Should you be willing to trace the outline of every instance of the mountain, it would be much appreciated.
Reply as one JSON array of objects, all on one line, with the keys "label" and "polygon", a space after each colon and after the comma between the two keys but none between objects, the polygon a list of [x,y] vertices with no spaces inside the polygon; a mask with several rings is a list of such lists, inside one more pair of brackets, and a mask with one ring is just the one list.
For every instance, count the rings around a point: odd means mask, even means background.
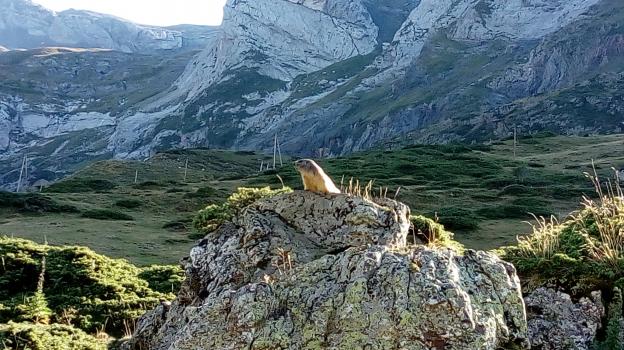
[{"label": "mountain", "polygon": [[77,48],[101,48],[127,52],[136,52],[143,53],[147,51],[164,50],[191,50],[202,49],[211,39],[215,28],[198,26],[173,28],[139,25],[120,18],[93,12],[72,9],[56,13],[28,0],[0,0],[0,6],[3,10],[0,14],[0,45],[15,49],[27,49],[51,46],[57,46]]},{"label": "mountain", "polygon": [[[108,94],[97,111],[111,117],[75,117],[79,110],[66,111],[76,98],[58,94],[55,101],[65,100],[61,109],[48,110],[47,79],[12,72],[15,85],[0,88],[0,121],[11,131],[0,137],[1,181],[10,188],[15,185],[23,154],[31,156],[29,184],[41,179],[52,180],[93,159],[112,157],[143,159],[162,149],[202,147],[265,151],[272,148],[274,135],[279,135],[282,152],[297,155],[340,155],[383,145],[418,143],[478,142],[511,136],[515,128],[522,136],[546,130],[559,134],[621,133],[624,120],[624,3],[618,0],[282,0],[228,0],[222,26],[211,35],[204,49],[170,82],[160,79],[153,89],[140,78],[135,86],[152,91],[129,100],[122,94]],[[57,125],[58,132],[32,132],[43,124]],[[41,84],[38,97],[32,100],[31,84]],[[96,79],[85,84],[97,90],[100,82]],[[176,27],[168,29],[196,33],[192,28]],[[85,94],[79,101],[97,101]],[[89,123],[74,123],[75,118],[84,118]],[[14,69],[9,61],[2,71]]]}]

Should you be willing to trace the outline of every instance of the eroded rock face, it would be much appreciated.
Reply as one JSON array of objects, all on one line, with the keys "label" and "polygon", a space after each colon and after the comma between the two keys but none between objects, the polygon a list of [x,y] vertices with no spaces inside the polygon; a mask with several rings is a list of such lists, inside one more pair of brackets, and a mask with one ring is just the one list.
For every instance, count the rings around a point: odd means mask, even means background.
[{"label": "eroded rock face", "polygon": [[572,301],[570,295],[551,289],[539,288],[525,298],[528,315],[529,336],[533,347],[545,350],[572,349],[590,349],[602,324],[601,320],[606,315],[600,291],[592,292],[591,298],[582,298],[576,303]]},{"label": "eroded rock face", "polygon": [[321,196],[307,192],[296,192],[259,201],[200,242],[183,262],[188,277],[173,305],[163,305],[144,316],[139,322],[134,336],[126,345],[126,349],[307,349],[324,348],[347,349],[493,349],[513,343],[527,347],[527,328],[519,281],[513,266],[488,253],[468,251],[463,257],[450,250],[434,250],[421,246],[409,248],[404,245],[409,229],[409,208],[392,200],[382,200],[377,204],[346,195]]}]

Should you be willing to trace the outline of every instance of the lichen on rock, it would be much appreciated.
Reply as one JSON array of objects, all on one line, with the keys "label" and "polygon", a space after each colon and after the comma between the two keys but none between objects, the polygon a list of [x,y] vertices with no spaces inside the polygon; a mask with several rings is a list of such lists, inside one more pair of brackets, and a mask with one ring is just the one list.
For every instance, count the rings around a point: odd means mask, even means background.
[{"label": "lichen on rock", "polygon": [[409,208],[400,203],[386,199],[371,201],[348,195],[320,195],[298,191],[257,201],[202,240],[183,261],[187,278],[172,305],[164,304],[140,318],[135,334],[125,345],[126,349],[321,349],[325,348],[342,349],[494,349],[515,344],[521,348],[528,346],[526,316],[518,278],[513,266],[488,253],[467,250],[462,256],[450,249],[405,245],[410,225]]}]

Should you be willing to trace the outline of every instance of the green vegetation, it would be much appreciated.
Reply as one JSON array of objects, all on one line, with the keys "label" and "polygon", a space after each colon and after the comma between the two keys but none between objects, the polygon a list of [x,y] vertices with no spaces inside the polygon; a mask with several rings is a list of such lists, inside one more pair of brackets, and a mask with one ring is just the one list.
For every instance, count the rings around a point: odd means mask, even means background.
[{"label": "green vegetation", "polygon": [[143,202],[139,200],[135,199],[122,199],[115,202],[115,206],[124,208],[129,209],[134,209],[142,206]]},{"label": "green vegetation", "polygon": [[462,244],[454,240],[454,234],[446,230],[444,226],[432,219],[422,216],[417,215],[409,217],[412,225],[411,232],[414,237],[408,237],[408,242],[412,243],[416,242],[416,238],[420,239],[421,241],[430,246],[439,247],[448,247],[461,252],[465,249]]},{"label": "green vegetation", "polygon": [[518,270],[525,285],[524,291],[528,292],[533,288],[544,285],[553,285],[562,288],[576,297],[588,296],[592,291],[601,290],[608,301],[608,320],[605,338],[596,348],[601,349],[620,349],[624,343],[624,334],[620,334],[620,325],[623,320],[622,297],[621,291],[624,286],[624,241],[621,236],[624,231],[624,194],[617,178],[604,184],[597,175],[591,176],[598,198],[592,199],[586,197],[582,203],[582,208],[560,223],[554,218],[549,219],[539,218],[534,226],[532,234],[518,238],[518,245],[501,248],[498,252],[502,258],[513,263]]},{"label": "green vegetation", "polygon": [[82,217],[87,218],[99,220],[120,220],[131,221],[135,219],[131,216],[118,211],[111,210],[105,209],[92,209],[94,210],[89,210],[82,213]]},{"label": "green vegetation", "polygon": [[46,324],[18,323],[10,322],[7,324],[0,324],[0,344],[2,344],[4,349],[18,349],[41,350],[61,349],[66,350],[105,350],[107,347],[105,342],[94,337],[77,328],[71,326],[60,324],[44,325]]},{"label": "green vegetation", "polygon": [[16,210],[22,213],[75,213],[80,211],[75,206],[60,204],[49,197],[42,195],[33,193],[23,194],[19,194],[0,191],[0,208]]},{"label": "green vegetation", "polygon": [[[350,179],[364,183],[373,179],[373,192],[378,192],[379,187],[388,188],[388,197],[393,198],[398,189],[397,199],[409,205],[414,214],[432,218],[455,233],[455,238],[468,248],[491,249],[515,243],[515,236],[530,228],[525,222],[533,219],[532,215],[563,218],[577,207],[579,197],[593,194],[593,186],[581,173],[590,171],[593,158],[600,174],[609,173],[611,167],[624,168],[624,141],[621,135],[582,137],[539,136],[520,138],[514,160],[512,140],[486,145],[408,146],[391,150],[373,150],[339,158],[319,160],[320,164],[339,186],[342,181],[345,188]],[[221,206],[238,187],[283,187],[276,174],[283,179],[285,185],[294,189],[302,189],[300,177],[287,159],[284,168],[258,173],[259,163],[270,159],[266,156],[253,153],[197,149],[167,151],[141,162],[113,160],[94,163],[80,171],[67,180],[71,186],[62,181],[50,187],[65,188],[68,192],[48,192],[36,195],[48,198],[58,205],[74,207],[79,213],[47,212],[36,215],[0,203],[0,232],[41,242],[45,239],[52,244],[85,245],[108,256],[126,258],[139,265],[176,263],[203,233],[194,229],[192,222],[199,210],[205,209],[206,218],[218,219],[224,212]],[[80,213],[101,209],[110,210],[131,216],[134,220],[108,220],[105,224],[83,217]],[[105,180],[115,185],[104,191],[100,187],[84,193],[79,185],[77,192],[69,192],[74,184],[93,184]],[[189,164],[184,181],[186,159]],[[139,207],[125,208],[125,203]]]},{"label": "green vegetation", "polygon": [[272,197],[284,193],[292,192],[292,188],[284,187],[273,191],[269,186],[263,188],[240,188],[228,198],[226,202],[218,205],[212,204],[199,211],[193,222],[194,227],[200,232],[204,234],[211,232],[218,228],[220,225],[229,220],[244,208],[260,199]]},{"label": "green vegetation", "polygon": [[[135,319],[164,300],[173,300],[173,291],[178,291],[184,275],[178,266],[154,266],[139,268],[123,260],[115,260],[97,254],[85,247],[54,246],[42,245],[26,240],[0,237],[0,254],[2,261],[0,272],[0,342],[12,348],[50,349],[51,344],[64,349],[103,348],[103,344],[87,334],[106,333],[119,337],[130,331]],[[16,319],[25,323],[12,323]],[[93,347],[82,347],[86,343]]]}]

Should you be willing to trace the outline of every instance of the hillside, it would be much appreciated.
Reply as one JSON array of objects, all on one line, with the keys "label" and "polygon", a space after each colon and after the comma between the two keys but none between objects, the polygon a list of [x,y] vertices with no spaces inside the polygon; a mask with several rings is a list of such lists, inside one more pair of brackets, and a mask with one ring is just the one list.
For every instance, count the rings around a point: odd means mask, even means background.
[{"label": "hillside", "polygon": [[[355,0],[347,2],[336,0],[301,1],[289,0],[231,0],[226,3],[223,25],[205,35],[205,47],[189,61],[166,62],[153,71],[133,66],[126,79],[115,76],[118,87],[135,83],[146,87],[144,94],[117,94],[117,90],[99,101],[102,92],[109,93],[107,66],[103,67],[104,79],[77,80],[82,96],[77,100],[71,93],[57,101],[53,95],[30,100],[31,76],[26,72],[17,70],[18,90],[0,91],[0,125],[11,133],[0,135],[0,158],[7,168],[0,170],[0,187],[14,190],[17,178],[15,172],[26,153],[35,158],[29,183],[55,180],[80,167],[83,161],[110,159],[145,159],[164,149],[201,147],[269,152],[275,135],[279,135],[284,153],[299,156],[325,155],[342,156],[394,143],[433,144],[484,142],[510,137],[515,129],[525,136],[546,131],[562,135],[621,134],[624,108],[622,79],[624,3],[618,0],[553,0],[545,7],[543,1],[505,0],[462,1]],[[79,116],[89,122],[76,125],[75,106],[95,105],[99,114]],[[184,31],[196,35],[197,27],[180,26],[162,31]],[[37,76],[36,81],[53,86],[57,78]],[[45,133],[31,132],[43,124],[54,126]],[[43,147],[47,145],[62,145],[71,138],[68,147]],[[137,56],[151,68],[153,60]],[[143,56],[149,50],[139,50],[132,53]],[[74,84],[60,88],[72,92]],[[24,26],[37,26],[24,20]]]},{"label": "hillside", "polygon": [[[556,137],[545,136],[520,139],[515,161],[511,140],[496,143],[490,146],[409,146],[390,151],[381,150],[358,153],[351,156],[318,161],[337,183],[346,187],[352,176],[363,188],[369,180],[374,180],[373,191],[379,191],[379,186],[388,187],[388,196],[392,198],[399,187],[398,199],[410,205],[413,212],[435,217],[456,234],[455,238],[470,248],[491,249],[515,242],[516,235],[528,232],[530,228],[524,221],[531,220],[530,214],[564,217],[576,208],[582,195],[594,193],[591,183],[583,176],[583,172],[590,171],[592,158],[600,174],[612,175],[611,167],[624,168],[624,136]],[[76,209],[60,213],[4,203],[0,220],[0,233],[41,241],[47,239],[50,243],[87,245],[98,252],[115,257],[125,257],[138,264],[174,263],[187,252],[196,237],[191,223],[196,211],[210,204],[221,203],[236,187],[281,186],[277,172],[286,184],[296,189],[301,188],[300,179],[287,159],[284,168],[259,173],[260,161],[269,162],[271,157],[244,152],[200,150],[164,152],[144,162],[124,161],[102,161],[89,166],[63,181],[43,189],[42,195],[58,205],[68,205]],[[111,210],[115,213],[104,212],[104,217],[117,214],[129,215],[133,220],[98,220],[86,217],[101,209]],[[189,166],[185,183],[184,170],[187,158]]]}]

